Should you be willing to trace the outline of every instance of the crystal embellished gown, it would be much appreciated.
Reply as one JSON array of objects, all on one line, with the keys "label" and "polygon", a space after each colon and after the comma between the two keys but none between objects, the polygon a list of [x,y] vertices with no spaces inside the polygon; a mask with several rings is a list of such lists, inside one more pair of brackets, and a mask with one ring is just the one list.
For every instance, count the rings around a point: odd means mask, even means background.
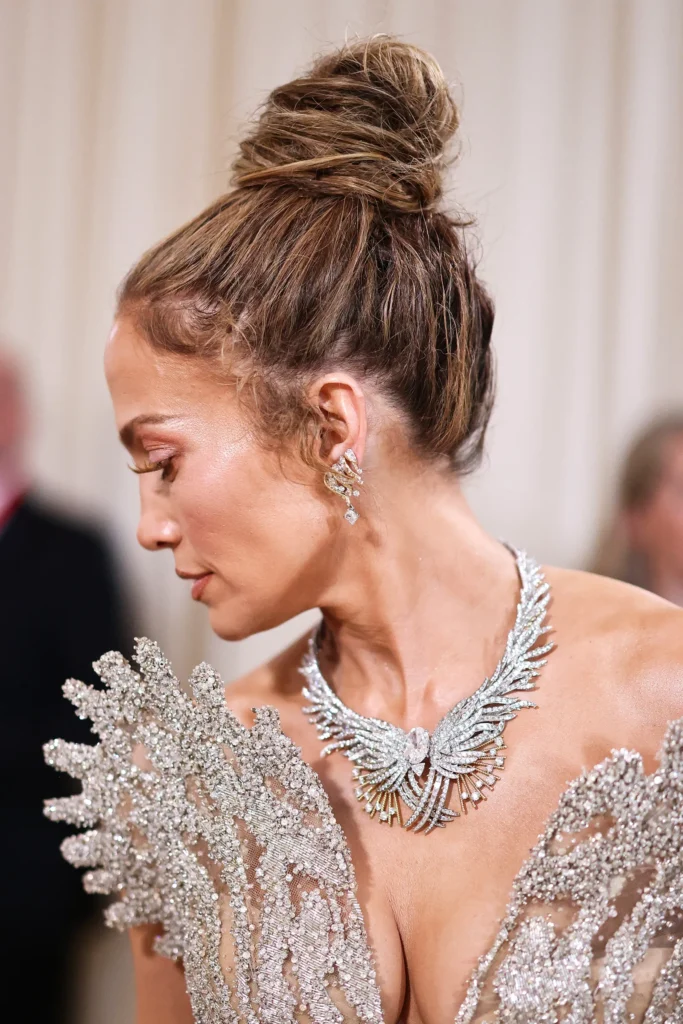
[{"label": "crystal embellished gown", "polygon": [[[225,704],[223,681],[206,663],[195,669],[187,691],[179,684],[156,644],[143,638],[137,645],[138,674],[119,653],[108,653],[95,665],[106,687],[100,691],[70,679],[64,691],[101,738],[96,747],[53,741],[45,747],[48,763],[82,780],[82,794],[46,803],[47,815],[88,829],[64,841],[63,855],[75,866],[90,868],[83,879],[87,891],[119,895],[106,911],[109,924],[122,928],[152,922],[164,926],[157,952],[182,961],[194,1016],[199,1024],[377,1024],[382,1021],[380,996],[348,846],[319,778],[281,728],[275,708],[258,709],[252,729],[242,725]],[[516,879],[495,942],[473,970],[454,1024],[548,1024],[561,1021],[570,1024],[683,1024],[683,718],[670,722],[660,750],[659,769],[647,776],[638,752],[621,748],[570,783]]]}]

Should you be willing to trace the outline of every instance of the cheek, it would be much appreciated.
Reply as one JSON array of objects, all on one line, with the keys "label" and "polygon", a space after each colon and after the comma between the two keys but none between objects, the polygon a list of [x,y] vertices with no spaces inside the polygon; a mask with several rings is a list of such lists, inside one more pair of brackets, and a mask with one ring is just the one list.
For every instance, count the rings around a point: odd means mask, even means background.
[{"label": "cheek", "polygon": [[203,459],[196,458],[178,478],[175,498],[183,532],[197,554],[207,556],[219,569],[222,556],[228,558],[233,567],[237,561],[281,559],[285,551],[301,550],[319,518],[324,523],[325,510],[306,484],[293,482],[282,472],[275,456],[246,444],[242,446],[232,445]]},{"label": "cheek", "polygon": [[214,548],[218,541],[226,541],[240,531],[247,518],[246,511],[253,502],[253,483],[247,470],[247,460],[238,453],[216,452],[207,457],[188,457],[174,485],[178,513],[184,533],[197,550]]}]

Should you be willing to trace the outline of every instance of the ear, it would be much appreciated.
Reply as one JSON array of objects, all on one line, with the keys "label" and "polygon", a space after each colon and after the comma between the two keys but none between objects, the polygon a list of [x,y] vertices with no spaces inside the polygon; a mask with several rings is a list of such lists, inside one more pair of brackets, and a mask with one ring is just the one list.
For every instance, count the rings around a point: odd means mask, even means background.
[{"label": "ear", "polygon": [[347,448],[352,448],[356,455],[358,462],[362,464],[367,432],[366,402],[363,390],[357,380],[350,375],[339,372],[318,377],[309,391],[309,397],[320,413],[322,422],[320,448],[320,457],[331,465],[341,457]]}]

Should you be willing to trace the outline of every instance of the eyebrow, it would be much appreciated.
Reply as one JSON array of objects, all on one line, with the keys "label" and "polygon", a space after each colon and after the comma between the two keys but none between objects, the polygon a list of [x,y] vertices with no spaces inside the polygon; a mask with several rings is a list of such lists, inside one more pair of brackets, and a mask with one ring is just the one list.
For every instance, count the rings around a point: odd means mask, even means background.
[{"label": "eyebrow", "polygon": [[135,433],[137,428],[142,425],[157,425],[178,418],[170,416],[158,414],[142,414],[135,417],[123,426],[119,432],[119,438],[122,444],[128,449],[132,448],[135,438]]}]

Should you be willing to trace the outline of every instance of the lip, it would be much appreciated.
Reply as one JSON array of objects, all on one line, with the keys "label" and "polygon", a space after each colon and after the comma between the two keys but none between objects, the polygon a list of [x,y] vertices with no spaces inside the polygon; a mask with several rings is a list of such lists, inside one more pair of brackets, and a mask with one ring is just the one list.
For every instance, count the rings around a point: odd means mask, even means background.
[{"label": "lip", "polygon": [[213,574],[210,572],[196,578],[191,588],[191,596],[194,601],[199,600],[205,588]]}]

